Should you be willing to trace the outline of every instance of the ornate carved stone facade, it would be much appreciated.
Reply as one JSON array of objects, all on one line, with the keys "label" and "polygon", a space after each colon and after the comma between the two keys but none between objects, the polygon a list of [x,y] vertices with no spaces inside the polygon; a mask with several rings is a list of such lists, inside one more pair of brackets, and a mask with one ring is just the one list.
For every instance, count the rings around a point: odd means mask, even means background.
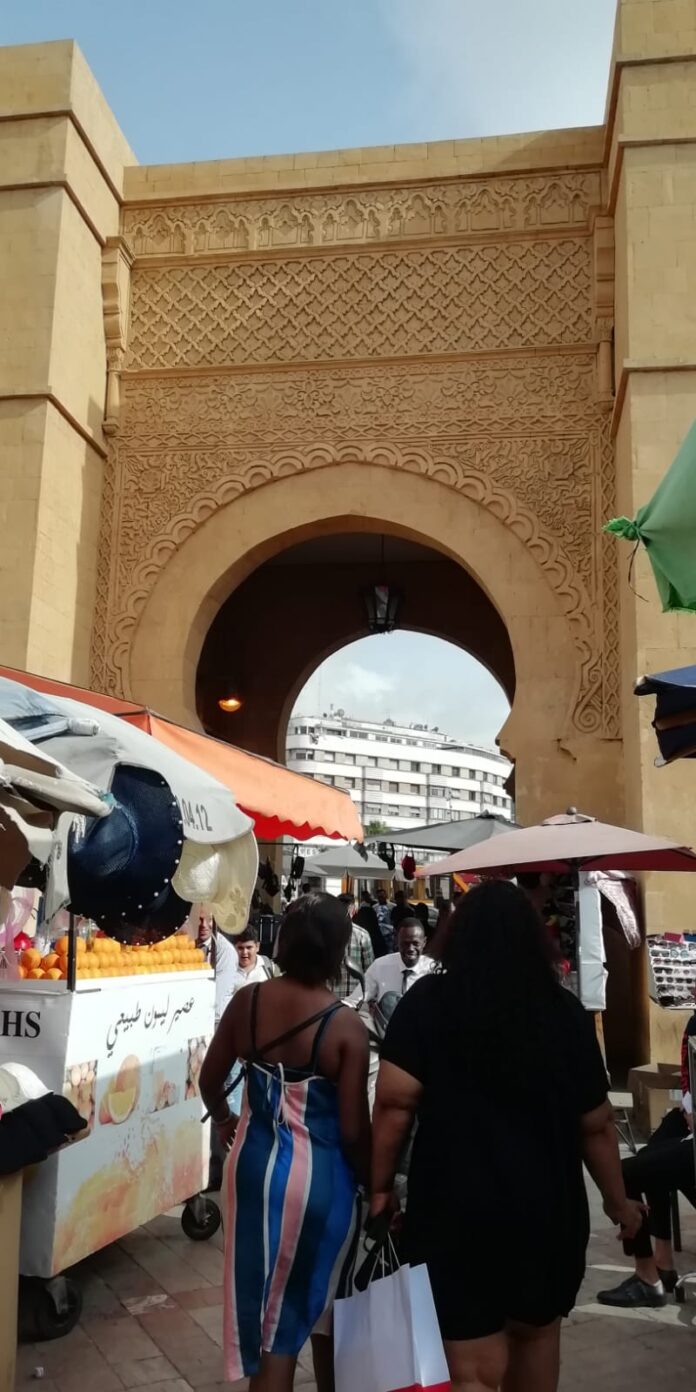
[{"label": "ornate carved stone facade", "polygon": [[175,548],[209,515],[241,494],[293,473],[356,460],[430,477],[489,508],[522,538],[560,599],[574,637],[582,678],[573,720],[576,731],[615,737],[619,731],[616,551],[601,538],[601,521],[613,511],[613,459],[608,427],[606,381],[599,384],[597,350],[610,313],[606,256],[598,289],[598,252],[592,233],[600,186],[596,171],[561,175],[452,181],[440,186],[332,192],[125,209],[122,228],[135,253],[131,290],[131,322],[122,380],[121,416],[108,461],[94,654],[94,683],[112,690],[124,689],[133,630],[154,583]]},{"label": "ornate carved stone facade", "polygon": [[297,193],[286,196],[186,203],[175,206],[132,207],[125,210],[123,228],[138,257],[257,251],[386,242],[405,239],[479,238],[504,233],[534,230],[589,228],[592,214],[601,204],[599,172],[576,172],[556,176],[524,176],[427,184],[414,189],[394,188],[345,192]]},{"label": "ornate carved stone facade", "polygon": [[132,323],[127,368],[143,369],[420,356],[587,342],[591,339],[591,250],[588,238],[547,238],[490,244],[296,256],[283,258],[138,268],[134,270]]}]

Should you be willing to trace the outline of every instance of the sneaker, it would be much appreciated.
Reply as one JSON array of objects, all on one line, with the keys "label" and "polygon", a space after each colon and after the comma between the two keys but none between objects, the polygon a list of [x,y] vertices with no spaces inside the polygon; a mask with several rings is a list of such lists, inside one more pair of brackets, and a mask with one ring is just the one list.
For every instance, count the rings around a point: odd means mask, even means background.
[{"label": "sneaker", "polygon": [[599,1292],[596,1297],[598,1302],[603,1305],[626,1309],[646,1307],[651,1308],[663,1308],[667,1302],[662,1283],[655,1286],[645,1282],[633,1274],[616,1287],[611,1289]]}]

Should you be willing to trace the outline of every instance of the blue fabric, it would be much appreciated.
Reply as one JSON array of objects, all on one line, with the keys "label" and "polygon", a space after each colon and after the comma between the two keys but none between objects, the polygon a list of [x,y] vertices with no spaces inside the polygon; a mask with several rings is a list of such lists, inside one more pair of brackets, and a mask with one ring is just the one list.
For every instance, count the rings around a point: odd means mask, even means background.
[{"label": "blue fabric", "polygon": [[[637,695],[656,695],[656,703],[653,724],[656,734],[661,760],[668,763],[678,758],[696,758],[696,664],[642,678],[635,689]],[[660,728],[661,723],[682,716],[682,719],[666,728]]]},{"label": "blue fabric", "polygon": [[229,1202],[225,1261],[233,1264],[232,1290],[235,1308],[226,1319],[225,1359],[228,1378],[250,1376],[258,1371],[261,1351],[297,1356],[332,1298],[350,1260],[358,1229],[357,1182],[341,1150],[337,1091],[326,1078],[266,1064],[250,1064],[240,1127],[230,1159],[226,1188]]}]

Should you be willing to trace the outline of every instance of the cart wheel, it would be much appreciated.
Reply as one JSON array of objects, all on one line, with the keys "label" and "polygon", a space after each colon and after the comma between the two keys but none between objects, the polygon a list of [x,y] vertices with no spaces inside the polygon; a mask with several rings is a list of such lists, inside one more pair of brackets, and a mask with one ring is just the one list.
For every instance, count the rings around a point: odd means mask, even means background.
[{"label": "cart wheel", "polygon": [[48,1281],[20,1278],[18,1337],[20,1342],[39,1342],[53,1340],[63,1337],[71,1331],[79,1320],[82,1310],[82,1296],[79,1286],[69,1277],[59,1276]]},{"label": "cart wheel", "polygon": [[199,1196],[194,1199],[188,1201],[184,1207],[181,1217],[181,1223],[184,1234],[193,1241],[207,1241],[217,1232],[221,1223],[221,1213],[216,1203],[208,1197]]}]

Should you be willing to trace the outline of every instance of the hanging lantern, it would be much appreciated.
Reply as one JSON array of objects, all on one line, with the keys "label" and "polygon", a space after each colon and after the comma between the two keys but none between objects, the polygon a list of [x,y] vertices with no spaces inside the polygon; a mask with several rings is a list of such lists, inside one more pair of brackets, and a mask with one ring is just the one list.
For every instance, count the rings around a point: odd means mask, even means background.
[{"label": "hanging lantern", "polygon": [[370,632],[374,634],[380,634],[392,632],[396,627],[399,608],[402,600],[401,592],[388,584],[376,584],[364,590],[364,597]]}]

